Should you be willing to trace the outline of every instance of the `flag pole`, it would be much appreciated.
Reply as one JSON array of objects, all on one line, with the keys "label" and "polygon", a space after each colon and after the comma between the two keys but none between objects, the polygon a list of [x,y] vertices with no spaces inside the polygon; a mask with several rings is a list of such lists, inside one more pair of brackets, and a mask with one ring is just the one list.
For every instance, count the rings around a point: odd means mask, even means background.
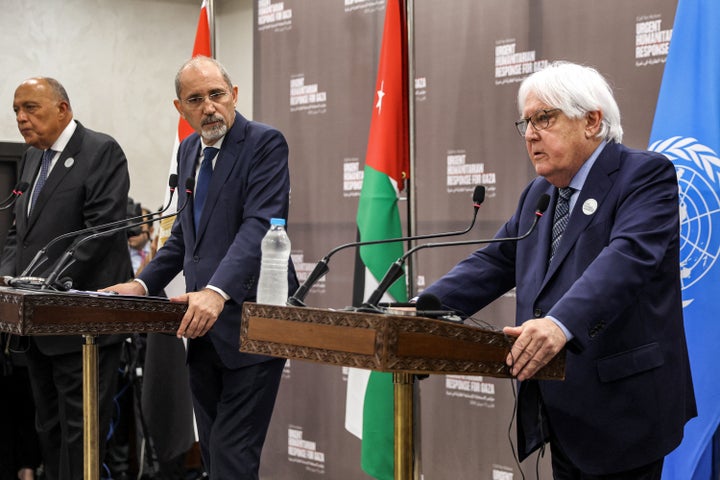
[{"label": "flag pole", "polygon": [[[418,471],[416,467],[414,417],[415,375],[405,372],[393,372],[394,412],[394,478],[398,480],[412,480],[416,478]],[[408,235],[413,237],[416,233],[416,226],[415,183],[413,179],[415,171],[414,93],[414,17],[414,0],[403,0],[405,13],[406,54],[407,62],[406,78],[408,119],[408,174],[405,180],[406,191],[407,227]],[[412,298],[415,292],[413,266],[413,258],[408,259],[406,274],[408,298]],[[408,249],[412,247],[414,242],[408,241]]]},{"label": "flag pole", "polygon": [[210,41],[211,57],[216,59],[216,53],[215,30],[215,15],[214,0],[207,0],[208,16],[208,20],[210,35]]},{"label": "flag pole", "polygon": [[[409,173],[407,181],[407,226],[408,236],[415,236],[417,232],[417,210],[415,173],[416,161],[415,154],[416,150],[415,139],[415,124],[414,63],[414,0],[406,0],[407,59],[408,117],[409,153]],[[414,267],[414,260],[411,256],[407,262],[407,270],[406,275],[408,287],[408,298],[413,298],[416,294]],[[408,244],[408,249],[412,248],[415,242],[411,241]]]}]

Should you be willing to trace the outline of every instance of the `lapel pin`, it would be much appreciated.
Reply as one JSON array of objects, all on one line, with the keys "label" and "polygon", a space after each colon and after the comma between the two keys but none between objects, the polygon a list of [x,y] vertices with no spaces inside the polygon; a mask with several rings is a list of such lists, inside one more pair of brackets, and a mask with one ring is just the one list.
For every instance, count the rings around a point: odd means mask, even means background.
[{"label": "lapel pin", "polygon": [[592,199],[588,199],[583,203],[582,210],[585,215],[590,215],[594,214],[597,209],[598,204],[596,200],[591,198]]},{"label": "lapel pin", "polygon": [[66,159],[64,163],[65,168],[69,168],[73,166],[74,162],[74,158],[72,157],[70,157]]}]

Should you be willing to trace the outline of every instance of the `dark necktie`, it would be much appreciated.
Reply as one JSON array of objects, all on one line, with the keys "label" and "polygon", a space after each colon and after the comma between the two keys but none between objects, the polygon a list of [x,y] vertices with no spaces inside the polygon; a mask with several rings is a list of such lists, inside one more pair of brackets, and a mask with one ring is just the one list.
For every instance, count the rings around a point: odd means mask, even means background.
[{"label": "dark necktie", "polygon": [[194,200],[194,224],[196,232],[197,232],[203,208],[207,195],[213,170],[212,161],[219,149],[212,147],[206,147],[203,151],[203,157],[197,177]]},{"label": "dark necktie", "polygon": [[549,263],[552,261],[563,233],[568,223],[569,217],[569,201],[573,193],[574,189],[570,187],[565,187],[558,190],[559,194],[557,199],[553,222],[551,244],[551,250]]},{"label": "dark necktie", "polygon": [[43,154],[41,166],[36,185],[32,193],[31,206],[31,212],[34,207],[37,199],[41,190],[45,184],[52,160],[56,152],[50,149],[46,149]]}]

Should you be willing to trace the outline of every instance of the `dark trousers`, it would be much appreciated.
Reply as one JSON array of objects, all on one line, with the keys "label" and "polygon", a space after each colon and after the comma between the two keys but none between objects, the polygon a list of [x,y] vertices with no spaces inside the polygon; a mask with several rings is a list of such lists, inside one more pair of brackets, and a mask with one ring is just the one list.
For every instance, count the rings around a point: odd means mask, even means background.
[{"label": "dark trousers", "polygon": [[188,360],[191,388],[204,466],[211,479],[257,480],[259,476],[260,455],[270,421],[285,361],[280,358],[236,369],[225,368],[209,339],[199,338],[190,341],[188,347]]},{"label": "dark trousers", "polygon": [[17,480],[19,470],[23,468],[37,469],[41,461],[40,449],[35,429],[35,409],[28,376],[27,368],[15,365],[7,375],[0,374],[0,480]]},{"label": "dark trousers", "polygon": [[[78,352],[49,356],[42,353],[31,338],[27,358],[33,395],[36,405],[36,425],[41,445],[46,480],[77,480],[83,478],[83,416],[82,353]],[[121,343],[98,347],[98,385],[100,448],[100,457],[102,461],[105,441],[108,430],[113,406],[112,402],[117,380],[117,371],[120,361]]]},{"label": "dark trousers", "polygon": [[664,461],[664,457],[647,465],[626,471],[603,475],[593,475],[584,473],[574,465],[570,459],[565,454],[559,446],[556,441],[550,440],[551,449],[553,476],[553,480],[660,480]]}]

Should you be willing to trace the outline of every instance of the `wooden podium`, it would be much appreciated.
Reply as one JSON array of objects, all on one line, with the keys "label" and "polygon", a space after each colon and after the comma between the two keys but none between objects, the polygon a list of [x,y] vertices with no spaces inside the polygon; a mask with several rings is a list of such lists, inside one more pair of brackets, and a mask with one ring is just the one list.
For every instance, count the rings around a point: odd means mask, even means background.
[{"label": "wooden podium", "polygon": [[[483,329],[472,326],[414,316],[278,306],[245,303],[243,307],[240,342],[241,351],[393,373],[395,414],[395,480],[409,480],[413,478],[413,396],[414,374],[448,374],[479,375],[507,378],[512,377],[504,361],[515,339],[500,332]],[[565,355],[563,351],[535,375],[535,379],[564,380]]]},{"label": "wooden podium", "polygon": [[84,427],[84,480],[98,480],[100,471],[99,452],[97,346],[95,342],[95,336],[113,334],[175,332],[187,307],[185,304],[171,303],[165,299],[140,297],[113,296],[97,294],[56,292],[43,290],[28,290],[0,287],[0,331],[18,335],[82,335],[84,339],[83,350],[83,405]]}]

